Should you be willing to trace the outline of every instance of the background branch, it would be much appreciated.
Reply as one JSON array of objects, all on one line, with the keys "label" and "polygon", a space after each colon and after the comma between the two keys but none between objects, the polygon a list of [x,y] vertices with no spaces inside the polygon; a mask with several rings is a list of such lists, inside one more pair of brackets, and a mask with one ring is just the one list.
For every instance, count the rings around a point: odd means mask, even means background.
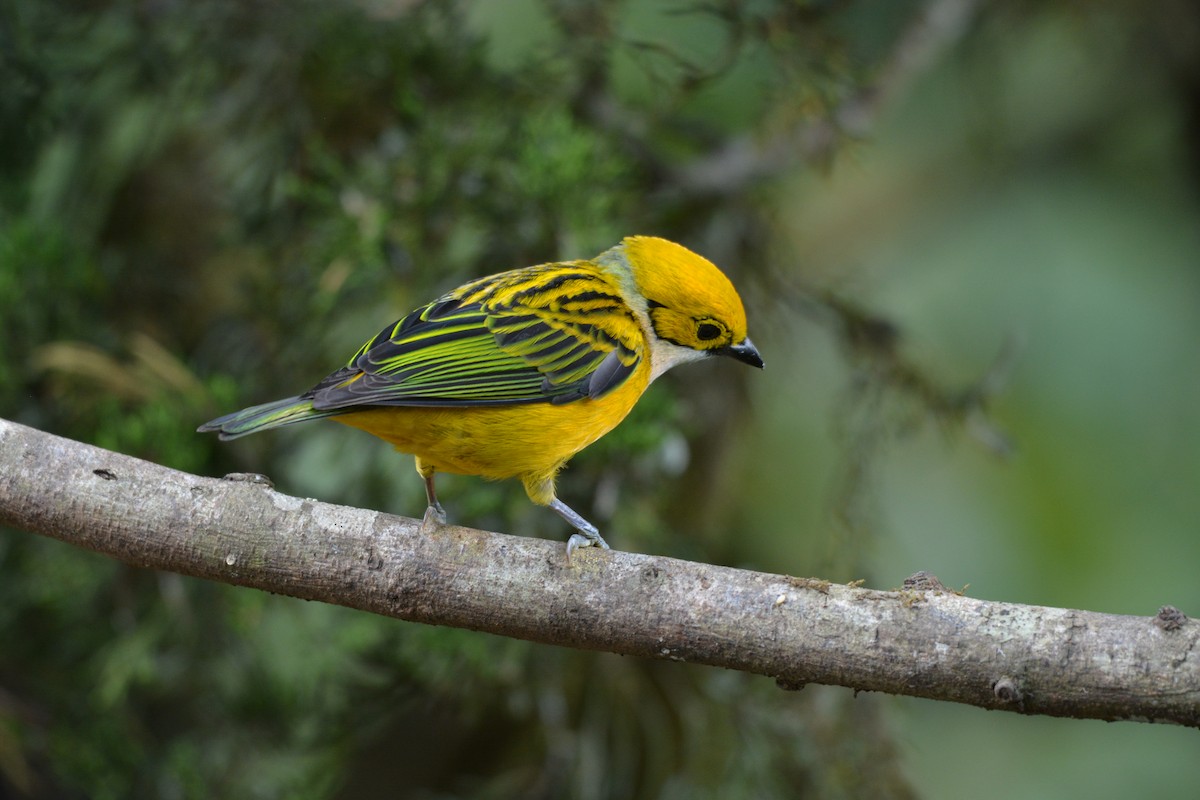
[{"label": "background branch", "polygon": [[639,554],[585,550],[568,566],[562,543],[490,533],[452,526],[432,535],[421,534],[418,521],[278,494],[264,481],[203,478],[0,420],[0,523],[54,537],[140,567],[166,570],[431,624],[448,625],[565,646],[713,665],[775,677],[784,689],[812,682],[939,699],[1030,714],[1171,722],[1200,727],[1200,626],[1169,607],[1152,619],[994,602],[960,596],[920,573],[899,590],[885,592]]}]

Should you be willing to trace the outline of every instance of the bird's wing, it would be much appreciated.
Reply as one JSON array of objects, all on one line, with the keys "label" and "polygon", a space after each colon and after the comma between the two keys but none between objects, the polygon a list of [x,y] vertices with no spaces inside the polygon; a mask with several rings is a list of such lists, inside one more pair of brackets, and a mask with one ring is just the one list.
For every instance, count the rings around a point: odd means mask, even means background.
[{"label": "bird's wing", "polygon": [[343,369],[329,376],[309,392],[316,410],[329,410],[357,406],[480,406],[540,402],[565,403],[587,397],[598,398],[626,381],[644,356],[643,336],[635,316],[609,281],[582,262],[547,265],[504,273],[470,283],[409,314],[365,344]]}]

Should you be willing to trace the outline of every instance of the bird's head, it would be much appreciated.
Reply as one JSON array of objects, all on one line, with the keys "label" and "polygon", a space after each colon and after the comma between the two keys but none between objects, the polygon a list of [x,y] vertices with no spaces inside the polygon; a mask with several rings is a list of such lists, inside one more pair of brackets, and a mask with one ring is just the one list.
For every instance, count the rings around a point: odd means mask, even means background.
[{"label": "bird's head", "polygon": [[629,236],[619,245],[601,256],[599,261],[618,262],[627,267],[638,294],[645,302],[644,311],[652,332],[652,363],[655,376],[677,364],[711,355],[726,355],[761,369],[763,362],[757,350],[748,337],[745,311],[740,297],[729,279],[710,261],[680,245],[661,238],[646,236]]}]

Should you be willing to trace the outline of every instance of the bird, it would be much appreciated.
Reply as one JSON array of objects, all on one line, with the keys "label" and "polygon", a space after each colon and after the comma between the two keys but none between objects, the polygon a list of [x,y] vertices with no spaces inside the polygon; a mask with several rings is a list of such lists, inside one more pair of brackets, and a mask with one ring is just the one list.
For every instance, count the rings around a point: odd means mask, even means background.
[{"label": "bird", "polygon": [[424,482],[427,505],[422,527],[444,525],[447,517],[434,489],[436,472],[521,480],[529,499],[558,513],[574,530],[567,543],[567,561],[578,547],[610,548],[597,528],[557,497],[554,478],[571,457],[615,428],[654,380],[674,366],[722,355],[761,369],[765,364],[748,335],[743,301],[726,275],[708,259],[669,239],[635,234],[591,259],[538,264],[473,280],[412,311],[371,338],[343,365],[302,394],[240,410],[202,424],[198,432],[217,432],[221,440],[325,417],[367,432],[414,456],[416,469]]}]

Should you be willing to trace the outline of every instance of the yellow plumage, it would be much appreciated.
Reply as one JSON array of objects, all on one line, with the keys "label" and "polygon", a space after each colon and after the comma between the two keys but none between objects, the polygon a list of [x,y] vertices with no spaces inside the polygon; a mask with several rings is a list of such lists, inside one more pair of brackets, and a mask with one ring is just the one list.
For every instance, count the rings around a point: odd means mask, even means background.
[{"label": "yellow plumage", "polygon": [[553,508],[579,531],[568,541],[568,554],[582,544],[608,547],[595,528],[554,496],[554,476],[569,458],[611,430],[627,415],[650,382],[672,366],[711,355],[729,355],[760,368],[763,362],[747,336],[743,303],[728,279],[709,261],[679,245],[656,237],[634,236],[593,259],[539,265],[486,277],[457,288],[384,329],[361,348],[349,363],[300,396],[246,409],[204,424],[200,431],[218,431],[223,439],[322,416],[366,431],[415,456],[429,496],[428,522],[445,521],[434,490],[434,473],[441,471],[498,479],[519,477],[533,502]]}]

